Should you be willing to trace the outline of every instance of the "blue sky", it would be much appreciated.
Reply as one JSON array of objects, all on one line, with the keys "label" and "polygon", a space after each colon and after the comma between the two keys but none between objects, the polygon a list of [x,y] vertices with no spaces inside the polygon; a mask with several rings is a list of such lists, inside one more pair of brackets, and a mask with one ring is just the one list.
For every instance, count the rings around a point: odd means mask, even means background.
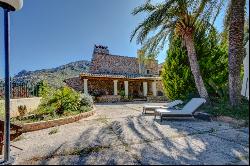
[{"label": "blue sky", "polygon": [[[130,14],[133,8],[143,3],[145,0],[24,0],[24,6],[22,10],[11,14],[11,74],[16,74],[21,70],[34,70],[55,67],[74,61],[81,60],[91,60],[93,48],[94,44],[100,44],[108,46],[112,54],[128,56],[136,56],[137,49],[141,48],[134,42],[130,43],[129,38],[131,33],[136,26],[143,18],[143,16],[133,16]],[[0,64],[1,70],[0,77],[3,73],[3,34],[2,30],[3,24],[3,13],[1,10],[0,15],[0,26],[1,24],[0,36],[1,61]],[[222,17],[221,15],[216,23],[217,29],[222,29]],[[166,54],[164,53],[158,57],[159,61],[163,62]]]}]

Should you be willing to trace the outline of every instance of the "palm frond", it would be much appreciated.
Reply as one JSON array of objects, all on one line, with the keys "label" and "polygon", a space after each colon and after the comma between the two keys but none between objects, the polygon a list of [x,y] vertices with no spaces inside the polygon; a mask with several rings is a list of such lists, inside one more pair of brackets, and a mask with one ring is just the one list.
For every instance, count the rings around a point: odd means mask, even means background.
[{"label": "palm frond", "polygon": [[218,15],[221,10],[225,0],[166,0],[164,2],[157,4],[152,4],[151,0],[147,0],[146,3],[134,9],[133,13],[131,14],[136,15],[143,12],[148,14],[145,20],[139,24],[131,34],[130,41],[132,41],[136,36],[136,42],[143,45],[143,47],[149,54],[156,51],[163,49],[170,34],[174,35],[174,33],[181,37],[182,37],[187,33],[195,33],[195,31],[209,30],[212,26]]},{"label": "palm frond", "polygon": [[233,1],[229,0],[226,12],[224,19],[223,25],[224,23],[224,29],[228,29],[229,27],[230,19],[232,15],[232,2]]},{"label": "palm frond", "polygon": [[[156,6],[158,7],[141,23],[139,25],[132,33],[130,39],[131,42],[136,35],[137,35],[137,43],[142,43],[146,38],[149,34],[151,32],[162,26],[166,20],[170,19],[174,16],[173,11],[169,6],[170,4],[167,5],[161,4]],[[174,2],[174,0],[171,1]],[[169,19],[166,19],[167,18]]]},{"label": "palm frond", "polygon": [[150,12],[154,10],[155,10],[155,6],[151,4],[151,0],[147,0],[146,3],[140,6],[135,8],[132,12],[132,15],[136,15],[142,12]]}]

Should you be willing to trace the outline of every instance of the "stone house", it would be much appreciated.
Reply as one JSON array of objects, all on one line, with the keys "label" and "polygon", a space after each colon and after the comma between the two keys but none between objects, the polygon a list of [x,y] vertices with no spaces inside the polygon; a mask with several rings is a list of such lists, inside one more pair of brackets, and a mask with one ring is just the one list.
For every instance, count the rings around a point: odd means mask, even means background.
[{"label": "stone house", "polygon": [[161,80],[159,73],[161,70],[160,66],[157,60],[148,60],[144,65],[143,71],[140,67],[142,65],[138,58],[115,55],[109,53],[108,47],[100,46],[95,46],[93,53],[92,62],[88,73],[81,73],[79,77],[65,80],[66,84],[76,90],[95,96],[103,96],[106,98],[110,98],[114,100],[119,100],[120,95],[127,96],[131,96],[137,99],[151,97],[163,96],[163,88]]}]

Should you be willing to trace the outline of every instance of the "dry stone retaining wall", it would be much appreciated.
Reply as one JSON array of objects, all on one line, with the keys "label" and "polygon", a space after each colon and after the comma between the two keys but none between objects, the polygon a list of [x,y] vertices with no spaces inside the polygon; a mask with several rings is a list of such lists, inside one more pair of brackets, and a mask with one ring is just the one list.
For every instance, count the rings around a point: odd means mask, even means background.
[{"label": "dry stone retaining wall", "polygon": [[29,132],[36,131],[40,130],[54,127],[64,125],[71,123],[76,122],[84,118],[90,117],[91,116],[95,114],[95,107],[92,111],[83,113],[75,116],[64,118],[54,120],[38,122],[34,123],[28,123],[23,125],[23,131],[24,133]]},{"label": "dry stone retaining wall", "polygon": [[97,97],[97,102],[102,103],[109,103],[116,102],[120,102],[121,98],[121,96],[116,96],[109,95],[105,96]]}]

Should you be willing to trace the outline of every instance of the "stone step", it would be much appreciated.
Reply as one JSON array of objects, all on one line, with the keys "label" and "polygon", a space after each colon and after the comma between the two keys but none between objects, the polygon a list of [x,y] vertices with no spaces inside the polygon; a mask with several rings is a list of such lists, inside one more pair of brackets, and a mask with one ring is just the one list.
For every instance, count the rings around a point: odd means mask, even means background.
[{"label": "stone step", "polygon": [[137,99],[133,99],[133,101],[147,101],[147,99],[145,98],[139,98]]}]

